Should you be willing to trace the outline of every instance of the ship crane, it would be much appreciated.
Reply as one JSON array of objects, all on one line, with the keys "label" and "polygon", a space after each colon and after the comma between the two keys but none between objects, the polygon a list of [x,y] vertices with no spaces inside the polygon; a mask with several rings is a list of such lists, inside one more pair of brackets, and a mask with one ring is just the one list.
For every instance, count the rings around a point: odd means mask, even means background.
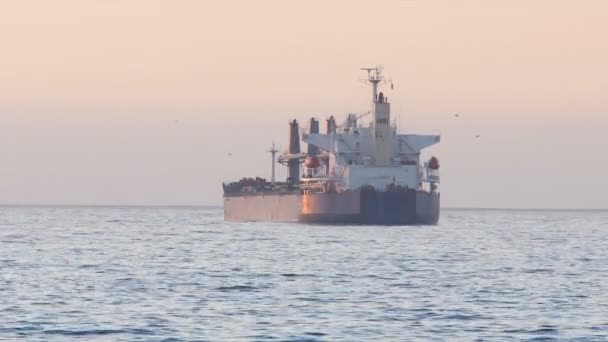
[{"label": "ship crane", "polygon": [[276,154],[279,152],[275,145],[275,144],[274,140],[271,147],[269,150],[266,151],[271,154],[272,158],[271,165],[272,174],[271,172],[271,182],[274,187],[275,183],[275,172]]},{"label": "ship crane", "polygon": [[360,114],[354,114],[356,113],[349,114],[349,115],[346,120],[341,123],[341,124],[336,127],[338,128],[342,128],[348,124],[353,120],[356,121],[361,118],[371,114],[372,113],[371,111],[367,111],[367,112]]}]

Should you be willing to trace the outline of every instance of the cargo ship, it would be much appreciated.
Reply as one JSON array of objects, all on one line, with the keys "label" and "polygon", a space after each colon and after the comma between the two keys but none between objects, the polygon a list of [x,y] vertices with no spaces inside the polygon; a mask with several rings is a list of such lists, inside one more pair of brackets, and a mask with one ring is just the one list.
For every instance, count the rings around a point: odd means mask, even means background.
[{"label": "cargo ship", "polygon": [[[224,220],[229,221],[277,221],[334,224],[407,225],[433,225],[437,223],[440,215],[439,162],[435,156],[421,162],[421,150],[440,142],[440,135],[401,134],[391,116],[390,103],[380,87],[389,83],[383,75],[381,66],[361,69],[368,73],[365,80],[372,88],[371,109],[363,114],[348,114],[343,122],[338,123],[333,115],[325,120],[324,134],[320,132],[320,121],[314,117],[310,119],[308,129],[301,132],[297,120],[290,121],[288,150],[277,157],[278,152],[274,145],[269,151],[272,157],[271,181],[261,178],[244,178],[235,182],[223,183],[224,199]],[[275,167],[278,163],[288,168],[288,178],[284,181],[275,181]],[[368,115],[371,120],[366,126],[360,124]],[[308,145],[304,153],[300,147],[302,141]]]}]

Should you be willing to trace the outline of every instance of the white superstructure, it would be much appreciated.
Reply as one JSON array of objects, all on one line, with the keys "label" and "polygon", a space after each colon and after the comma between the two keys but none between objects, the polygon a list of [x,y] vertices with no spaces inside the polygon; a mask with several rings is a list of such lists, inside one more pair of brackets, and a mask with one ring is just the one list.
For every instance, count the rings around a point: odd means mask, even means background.
[{"label": "white superstructure", "polygon": [[[303,141],[319,148],[321,153],[317,156],[308,156],[308,158],[318,158],[313,162],[305,164],[314,166],[313,170],[300,180],[300,187],[305,191],[337,191],[354,190],[369,186],[381,191],[391,187],[399,187],[427,191],[436,191],[439,182],[438,163],[435,158],[432,163],[421,163],[420,156],[422,150],[441,141],[439,135],[400,134],[391,120],[390,104],[387,97],[382,92],[378,92],[379,85],[385,82],[381,67],[362,69],[368,72],[368,81],[372,86],[372,104],[370,112],[362,115],[349,114],[346,121],[334,129],[328,128],[326,134],[318,133],[305,133],[301,136]],[[365,115],[371,113],[372,121],[366,126],[358,124]]]}]

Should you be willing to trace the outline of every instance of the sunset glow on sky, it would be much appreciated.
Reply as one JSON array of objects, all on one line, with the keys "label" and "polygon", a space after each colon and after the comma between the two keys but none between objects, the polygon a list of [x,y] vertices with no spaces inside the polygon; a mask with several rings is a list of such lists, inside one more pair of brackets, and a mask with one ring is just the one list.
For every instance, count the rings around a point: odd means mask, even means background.
[{"label": "sunset glow on sky", "polygon": [[441,132],[443,142],[427,151],[441,160],[442,204],[446,207],[553,208],[608,208],[608,163],[606,156],[608,117],[608,1],[515,0],[506,1],[444,0],[313,1],[75,0],[10,0],[0,3],[0,204],[88,204],[213,205],[221,203],[221,182],[248,176],[270,177],[270,159],[265,151],[274,139],[285,149],[288,119],[297,118],[303,123],[312,115],[322,117],[368,111],[369,88],[358,80],[365,76],[358,68],[382,64],[396,89],[385,89],[402,131]]}]

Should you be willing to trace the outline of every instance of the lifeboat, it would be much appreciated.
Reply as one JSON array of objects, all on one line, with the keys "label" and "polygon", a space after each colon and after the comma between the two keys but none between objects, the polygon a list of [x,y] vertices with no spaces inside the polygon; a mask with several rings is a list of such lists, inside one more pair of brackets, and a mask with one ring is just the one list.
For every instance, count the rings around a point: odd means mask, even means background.
[{"label": "lifeboat", "polygon": [[316,156],[310,156],[306,158],[305,163],[304,163],[306,168],[311,169],[315,169],[320,166],[320,162],[318,157]]},{"label": "lifeboat", "polygon": [[428,163],[428,167],[432,170],[438,170],[439,168],[439,162],[437,158],[433,156],[434,157],[431,157]]}]

